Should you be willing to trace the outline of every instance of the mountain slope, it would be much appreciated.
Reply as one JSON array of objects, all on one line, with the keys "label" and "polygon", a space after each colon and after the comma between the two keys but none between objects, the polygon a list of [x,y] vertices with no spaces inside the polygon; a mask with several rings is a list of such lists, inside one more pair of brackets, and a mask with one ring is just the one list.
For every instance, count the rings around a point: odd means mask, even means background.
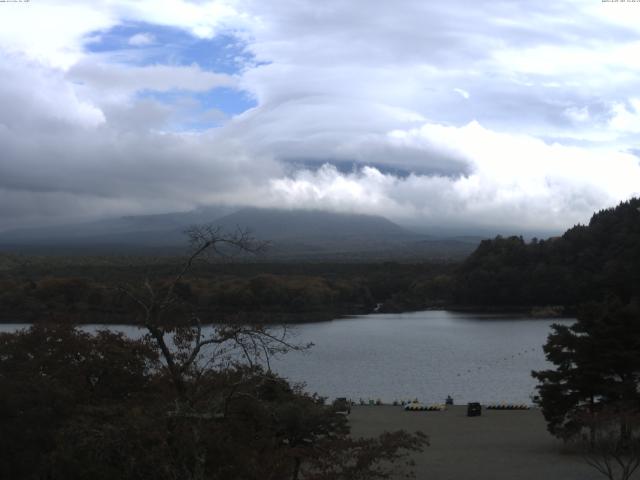
[{"label": "mountain slope", "polygon": [[12,245],[35,246],[39,245],[81,247],[119,245],[152,246],[175,246],[184,245],[185,239],[183,232],[189,225],[215,222],[216,219],[232,212],[232,207],[203,207],[190,211],[151,215],[128,216],[82,223],[47,227],[37,227],[10,231],[0,233],[0,245]]},{"label": "mountain slope", "polygon": [[467,239],[434,238],[412,232],[380,216],[336,213],[317,210],[290,210],[247,208],[233,211],[229,208],[201,208],[193,211],[154,215],[124,217],[81,224],[19,230],[0,233],[0,249],[44,253],[92,253],[160,253],[179,253],[186,245],[185,229],[191,225],[208,223],[220,226],[225,231],[230,233],[238,229],[249,229],[256,239],[271,242],[266,257],[279,260],[307,259],[312,260],[339,260],[350,261],[380,259],[460,258],[470,253],[477,244]]},{"label": "mountain slope", "polygon": [[246,208],[216,220],[216,223],[228,230],[233,229],[239,226],[250,228],[255,237],[273,240],[293,239],[297,240],[306,239],[340,239],[359,237],[365,237],[391,239],[404,239],[417,236],[385,218],[380,216],[335,213],[317,210],[290,210]]}]

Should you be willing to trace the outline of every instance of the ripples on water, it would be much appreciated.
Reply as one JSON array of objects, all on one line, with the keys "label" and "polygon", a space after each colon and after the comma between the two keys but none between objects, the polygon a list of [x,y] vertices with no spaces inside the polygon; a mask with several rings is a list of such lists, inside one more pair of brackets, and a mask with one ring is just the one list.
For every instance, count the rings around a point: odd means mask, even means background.
[{"label": "ripples on water", "polygon": [[536,385],[530,371],[549,367],[542,350],[552,323],[572,324],[573,320],[517,318],[505,315],[495,316],[439,311],[426,311],[403,314],[388,314],[370,315],[301,326],[297,328],[297,339],[300,343],[311,341],[316,345],[308,354],[293,352],[275,362],[274,369],[293,381],[307,381],[308,389],[330,397],[345,396],[355,399],[381,399],[386,402],[403,399],[417,398],[427,403],[441,403],[448,394],[452,395],[457,404],[470,401],[528,403]]},{"label": "ripples on water", "polygon": [[[530,371],[548,368],[542,349],[552,323],[572,324],[573,320],[535,319],[505,315],[486,315],[440,311],[425,311],[402,314],[375,314],[296,326],[293,330],[296,343],[314,342],[314,346],[308,353],[292,352],[273,360],[272,368],[293,382],[306,382],[308,390],[331,398],[345,396],[354,399],[380,399],[387,402],[417,398],[425,403],[441,403],[447,395],[452,395],[457,404],[471,401],[519,403],[529,402],[535,386]],[[140,330],[130,326],[114,326],[113,329],[123,331],[134,338],[140,335]],[[11,331],[28,325],[0,325],[0,331]],[[95,330],[98,326],[86,326],[87,330]]]}]

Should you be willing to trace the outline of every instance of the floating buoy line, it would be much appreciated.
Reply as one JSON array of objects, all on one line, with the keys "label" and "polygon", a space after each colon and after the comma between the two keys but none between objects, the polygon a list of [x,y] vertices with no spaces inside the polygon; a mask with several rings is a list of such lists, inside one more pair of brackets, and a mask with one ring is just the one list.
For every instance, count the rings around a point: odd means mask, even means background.
[{"label": "floating buoy line", "polygon": [[446,410],[446,406],[441,404],[429,405],[425,405],[413,403],[404,406],[404,411],[442,411]]},{"label": "floating buoy line", "polygon": [[506,364],[511,360],[521,357],[529,353],[532,353],[540,349],[538,348],[528,348],[521,351],[516,352],[511,355],[500,358],[492,362],[481,365],[474,368],[467,368],[466,371],[463,371],[456,373],[457,378],[465,375],[480,371],[486,368],[493,368],[501,366]]},{"label": "floating buoy line", "polygon": [[490,404],[492,405],[487,405],[485,408],[489,410],[528,410],[531,408],[529,405],[523,404]]},{"label": "floating buoy line", "polygon": [[[421,404],[417,398],[409,401],[402,400],[402,401],[395,400],[390,404],[384,403],[381,399],[372,400],[374,399],[365,400],[360,397],[359,402],[348,400],[349,404],[353,406],[357,405],[364,406],[381,406],[385,405],[402,407],[406,411],[446,411],[448,406],[453,406],[453,404],[449,405],[445,403],[429,404]],[[532,400],[534,405],[522,403],[491,403],[482,406],[488,410],[528,410],[534,407],[536,402],[534,397]],[[462,404],[457,404],[457,406],[465,406]]]}]

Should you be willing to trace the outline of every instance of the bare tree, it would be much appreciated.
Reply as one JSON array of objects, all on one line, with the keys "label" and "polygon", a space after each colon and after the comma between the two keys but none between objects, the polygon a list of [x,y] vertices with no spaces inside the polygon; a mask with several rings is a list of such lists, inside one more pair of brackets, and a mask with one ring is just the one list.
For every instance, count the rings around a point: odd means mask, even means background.
[{"label": "bare tree", "polygon": [[217,258],[241,255],[257,255],[264,251],[266,243],[257,242],[247,231],[239,229],[231,234],[227,234],[217,227],[207,225],[190,227],[186,232],[191,243],[191,251],[176,274],[168,280],[160,281],[147,278],[139,286],[123,285],[118,289],[130,299],[137,308],[136,323],[146,329],[148,339],[159,351],[175,392],[175,407],[167,415],[184,427],[186,423],[191,430],[193,448],[191,466],[182,473],[183,478],[204,479],[207,452],[206,447],[200,443],[206,422],[224,417],[228,404],[241,389],[232,387],[228,392],[212,392],[209,387],[202,392],[200,378],[216,368],[220,370],[241,364],[252,367],[258,364],[264,365],[270,370],[269,359],[273,354],[306,348],[311,345],[298,346],[289,342],[287,328],[282,326],[275,329],[260,325],[252,325],[240,322],[211,324],[203,328],[203,323],[196,310],[185,303],[178,291],[181,284],[197,263],[205,261],[212,256]]},{"label": "bare tree", "polygon": [[388,478],[409,466],[408,454],[420,450],[429,443],[424,435],[397,432],[374,439],[350,439],[345,418],[324,407],[324,399],[306,394],[270,373],[269,359],[273,354],[310,347],[291,343],[285,326],[274,328],[237,322],[204,325],[195,308],[184,301],[182,283],[196,265],[212,254],[215,258],[259,254],[267,245],[255,241],[247,231],[239,230],[229,235],[211,225],[190,228],[187,233],[191,242],[191,252],[175,275],[164,281],[145,279],[139,286],[124,285],[119,288],[137,307],[136,323],[148,331],[147,339],[159,351],[174,394],[165,413],[172,479],[203,480],[210,477],[211,469],[224,467],[229,458],[215,456],[218,450],[210,448],[213,437],[222,444],[240,428],[247,417],[260,412],[260,425],[270,424],[268,437],[256,443],[262,449],[271,447],[274,456],[258,452],[259,464],[253,478],[283,478],[283,471],[291,478],[315,478],[319,480],[343,478]]},{"label": "bare tree", "polygon": [[269,357],[275,353],[302,348],[287,342],[287,330],[285,326],[278,327],[277,332],[264,326],[233,323],[212,325],[207,336],[203,330],[203,323],[194,308],[178,310],[177,305],[184,307],[185,302],[177,292],[179,286],[192,270],[196,263],[204,261],[211,257],[231,257],[239,255],[257,255],[263,252],[267,244],[255,240],[248,231],[239,229],[231,234],[226,234],[218,227],[205,225],[191,227],[186,231],[192,250],[175,275],[167,281],[159,282],[145,278],[141,286],[121,285],[118,289],[131,300],[138,309],[135,323],[145,328],[160,352],[176,389],[179,394],[185,393],[185,381],[197,373],[200,366],[201,355],[206,347],[210,347],[207,352],[209,368],[213,356],[223,353],[228,360],[231,349],[241,354],[243,360],[251,365],[263,359],[269,367]]},{"label": "bare tree", "polygon": [[640,466],[640,414],[637,408],[618,405],[614,405],[603,410],[591,413],[584,423],[589,432],[577,437],[574,441],[579,448],[586,463],[611,480],[628,480]]}]

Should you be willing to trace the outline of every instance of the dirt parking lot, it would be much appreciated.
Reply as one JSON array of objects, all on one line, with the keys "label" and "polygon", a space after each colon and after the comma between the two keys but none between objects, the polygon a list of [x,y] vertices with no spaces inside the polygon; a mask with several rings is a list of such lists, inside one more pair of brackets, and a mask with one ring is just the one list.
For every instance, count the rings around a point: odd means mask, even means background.
[{"label": "dirt parking lot", "polygon": [[358,406],[353,408],[350,417],[353,436],[372,436],[387,431],[402,429],[409,431],[420,430],[429,435],[431,445],[422,453],[415,456],[417,478],[427,480],[594,480],[606,478],[585,464],[581,456],[569,453],[562,443],[554,439],[546,430],[546,424],[540,411],[536,409],[521,411],[499,411],[483,409],[481,417],[466,417],[466,406],[454,406],[443,412],[406,412],[401,407],[387,406]]}]

